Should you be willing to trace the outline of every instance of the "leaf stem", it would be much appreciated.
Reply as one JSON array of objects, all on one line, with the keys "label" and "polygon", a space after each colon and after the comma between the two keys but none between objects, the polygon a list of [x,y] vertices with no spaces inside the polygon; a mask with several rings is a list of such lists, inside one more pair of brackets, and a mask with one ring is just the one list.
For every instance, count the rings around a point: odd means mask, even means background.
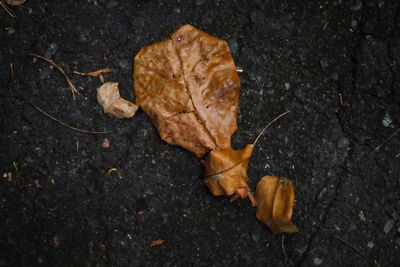
[{"label": "leaf stem", "polygon": [[255,145],[263,133],[275,122],[282,117],[290,112],[289,110],[281,114],[275,118],[265,126],[263,130],[262,130],[255,140],[253,144],[253,146]]}]

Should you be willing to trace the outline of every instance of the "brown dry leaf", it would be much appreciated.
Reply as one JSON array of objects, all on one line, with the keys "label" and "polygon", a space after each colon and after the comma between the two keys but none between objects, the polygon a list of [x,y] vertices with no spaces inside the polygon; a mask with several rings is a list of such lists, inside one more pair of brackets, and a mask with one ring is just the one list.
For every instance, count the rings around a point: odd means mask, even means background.
[{"label": "brown dry leaf", "polygon": [[240,81],[229,48],[224,40],[219,39],[197,29],[190,25],[184,25],[177,30],[167,39],[141,49],[135,58],[134,71],[134,87],[136,95],[136,102],[150,118],[156,126],[162,139],[171,144],[180,146],[194,153],[197,157],[202,157],[206,152],[217,149],[230,149],[230,139],[233,133],[237,130],[236,117],[240,88]]},{"label": "brown dry leaf", "polygon": [[288,233],[290,234],[298,232],[297,226],[291,223],[294,201],[294,190],[292,182],[289,179],[275,176],[264,176],[257,185],[256,193],[256,197],[258,204],[256,216],[262,222],[267,225],[273,234]]},{"label": "brown dry leaf", "polygon": [[6,0],[6,3],[9,5],[15,6],[23,4],[23,3],[27,1],[25,0]]},{"label": "brown dry leaf", "polygon": [[158,240],[152,241],[151,245],[150,246],[160,245],[164,243],[164,240],[160,239]]},{"label": "brown dry leaf", "polygon": [[138,106],[120,97],[118,86],[118,83],[107,82],[97,89],[97,99],[99,103],[103,108],[105,113],[114,116],[118,118],[129,118],[133,117],[137,110]]}]

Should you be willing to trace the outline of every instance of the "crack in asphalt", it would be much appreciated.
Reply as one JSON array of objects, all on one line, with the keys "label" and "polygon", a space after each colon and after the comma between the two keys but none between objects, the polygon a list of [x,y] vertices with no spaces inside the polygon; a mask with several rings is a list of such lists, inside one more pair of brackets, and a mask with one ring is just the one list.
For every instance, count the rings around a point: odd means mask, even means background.
[{"label": "crack in asphalt", "polygon": [[387,46],[388,57],[390,61],[389,70],[392,76],[392,81],[390,86],[392,95],[395,95],[395,91],[396,75],[397,77],[395,70],[394,70],[396,62],[395,61],[394,55],[392,55],[391,50],[392,50],[391,43],[392,40],[395,36],[395,32],[400,30],[397,24],[396,23],[396,19],[400,14],[400,5],[398,5],[394,16],[394,21],[392,22],[394,26],[388,39],[389,39],[386,46]]},{"label": "crack in asphalt", "polygon": [[[318,191],[314,197],[314,202],[313,209],[320,203],[317,198],[320,193],[330,180],[334,184],[334,194],[320,214],[320,218],[319,223],[315,230],[311,234],[307,244],[307,248],[300,259],[295,265],[298,266],[302,266],[306,261],[308,257],[311,257],[311,246],[317,235],[321,230],[325,224],[330,210],[337,200],[342,188],[342,182],[343,178],[348,172],[346,165],[346,163],[352,160],[353,152],[355,144],[360,144],[360,142],[356,136],[352,133],[348,126],[347,121],[344,117],[346,116],[343,110],[345,107],[338,102],[335,114],[344,136],[349,137],[351,140],[349,147],[347,149],[347,154],[340,165],[337,166],[335,180],[325,179],[322,189]],[[351,61],[352,65],[351,74],[351,94],[354,94],[356,89],[357,69],[359,62],[355,54],[356,48],[358,50],[365,35],[361,26],[364,18],[362,8],[361,12],[360,31],[356,37],[358,40],[356,45],[351,49]],[[337,94],[343,94],[340,79],[337,86]],[[351,97],[349,103],[351,108],[352,106]]]},{"label": "crack in asphalt", "polygon": [[[321,230],[325,224],[329,211],[336,201],[341,190],[342,186],[342,178],[347,172],[346,164],[351,158],[354,144],[350,143],[347,156],[343,160],[341,164],[337,168],[336,176],[334,179],[326,178],[321,189],[315,194],[314,199],[313,209],[322,201],[318,201],[318,197],[322,190],[325,188],[330,180],[334,186],[334,194],[322,210],[319,218],[319,223],[315,230],[312,232],[310,237],[307,243],[307,248],[299,261],[295,266],[302,266],[305,262],[308,256],[310,256],[310,252],[311,246],[317,235]],[[338,123],[343,127],[339,119]],[[347,133],[343,132],[345,135]]]}]

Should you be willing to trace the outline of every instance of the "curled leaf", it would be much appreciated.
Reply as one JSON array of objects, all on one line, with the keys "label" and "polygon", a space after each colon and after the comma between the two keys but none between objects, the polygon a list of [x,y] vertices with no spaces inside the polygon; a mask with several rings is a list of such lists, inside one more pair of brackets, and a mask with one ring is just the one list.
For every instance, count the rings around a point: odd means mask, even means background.
[{"label": "curled leaf", "polygon": [[288,233],[290,234],[298,232],[297,226],[291,223],[294,201],[294,190],[292,182],[289,179],[275,176],[264,176],[257,185],[256,194],[256,198],[258,202],[257,213],[256,212],[257,219],[266,224],[273,234]]},{"label": "curled leaf", "polygon": [[226,195],[230,196],[235,194],[239,197],[244,198],[248,195],[253,202],[253,206],[256,206],[257,204],[253,197],[247,184],[248,179],[247,172],[248,163],[253,150],[253,144],[248,144],[246,147],[240,150],[235,150],[231,148],[223,150],[214,150],[209,153],[204,160],[201,161],[205,168],[205,176],[204,183],[209,189],[213,195],[218,196]]},{"label": "curled leaf", "polygon": [[137,110],[138,106],[120,97],[118,87],[118,83],[107,82],[97,89],[97,99],[99,103],[103,108],[105,113],[112,115],[118,118],[129,118],[133,117]]},{"label": "curled leaf", "polygon": [[197,29],[190,25],[184,25],[172,34],[170,38],[141,49],[135,57],[134,72],[134,86],[136,97],[136,102],[150,118],[156,126],[162,139],[171,144],[180,146],[192,152],[198,157],[202,157],[206,152],[217,149],[225,149],[230,148],[230,139],[233,133],[237,130],[236,117],[240,88],[240,81],[229,48],[224,40],[219,39]]}]

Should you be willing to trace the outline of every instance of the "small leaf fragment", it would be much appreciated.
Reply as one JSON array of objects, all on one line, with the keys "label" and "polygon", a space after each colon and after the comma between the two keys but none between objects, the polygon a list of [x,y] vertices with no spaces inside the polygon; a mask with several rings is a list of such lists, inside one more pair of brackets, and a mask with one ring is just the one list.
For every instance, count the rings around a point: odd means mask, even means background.
[{"label": "small leaf fragment", "polygon": [[257,213],[256,212],[257,219],[266,224],[273,234],[288,233],[290,234],[298,232],[297,226],[291,223],[294,202],[294,190],[292,182],[286,178],[274,176],[264,176],[257,185],[256,194],[256,198],[258,202]]},{"label": "small leaf fragment", "polygon": [[8,5],[17,6],[22,4],[27,1],[25,0],[6,0],[6,1]]},{"label": "small leaf fragment", "polygon": [[11,27],[6,27],[4,28],[6,32],[7,30],[7,34],[10,35],[14,34],[15,32],[15,30]]},{"label": "small leaf fragment", "polygon": [[136,200],[136,213],[139,215],[141,215],[145,213],[145,210],[146,212],[148,208],[146,198],[142,197],[144,198],[140,198]]},{"label": "small leaf fragment", "polygon": [[110,147],[110,143],[109,139],[105,138],[102,144],[102,147],[105,148],[109,148]]},{"label": "small leaf fragment", "polygon": [[105,113],[114,116],[118,118],[129,118],[133,117],[137,110],[138,106],[120,97],[118,86],[118,83],[107,82],[98,88],[97,93],[97,99],[99,103],[103,108]]},{"label": "small leaf fragment", "polygon": [[164,240],[160,239],[153,241],[152,242],[150,246],[160,245],[164,243]]},{"label": "small leaf fragment", "polygon": [[107,175],[110,175],[112,173],[110,172],[117,171],[117,168],[112,168],[107,171]]}]

